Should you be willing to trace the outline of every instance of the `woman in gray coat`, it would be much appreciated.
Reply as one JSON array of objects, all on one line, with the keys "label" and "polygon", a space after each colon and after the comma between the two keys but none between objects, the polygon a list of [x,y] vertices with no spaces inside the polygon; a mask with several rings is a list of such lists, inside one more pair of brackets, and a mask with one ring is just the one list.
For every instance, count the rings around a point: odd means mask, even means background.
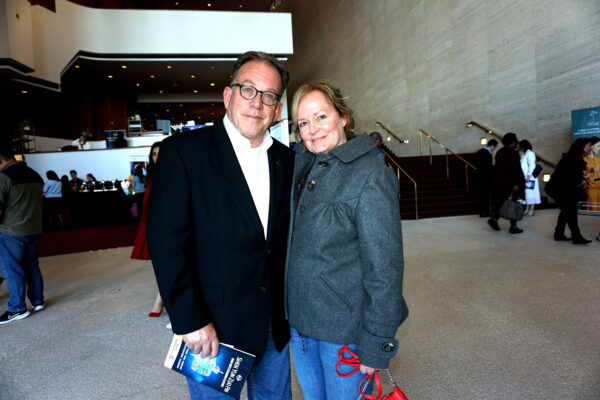
[{"label": "woman in gray coat", "polygon": [[[398,343],[394,338],[398,327],[407,317],[408,311],[402,295],[403,267],[402,235],[398,199],[398,183],[392,171],[368,153],[375,147],[367,134],[351,139],[347,127],[352,114],[339,90],[326,80],[301,86],[295,94],[292,104],[292,117],[307,151],[296,157],[291,205],[292,209],[286,275],[286,306],[291,329],[291,346],[298,377],[305,399],[357,399],[359,384],[366,375],[379,368],[387,368],[389,360],[397,353]],[[339,351],[346,344],[357,356],[356,369],[361,371],[347,376],[354,368],[349,365],[337,365]]]}]

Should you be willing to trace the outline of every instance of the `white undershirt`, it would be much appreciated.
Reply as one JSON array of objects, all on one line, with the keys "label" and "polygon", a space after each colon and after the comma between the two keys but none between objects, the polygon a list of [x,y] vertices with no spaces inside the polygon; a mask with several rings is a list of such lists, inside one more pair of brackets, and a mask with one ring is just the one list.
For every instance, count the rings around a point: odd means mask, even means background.
[{"label": "white undershirt", "polygon": [[273,140],[269,133],[265,133],[263,141],[259,147],[252,148],[249,140],[242,136],[225,114],[224,121],[224,125],[243,173],[251,194],[257,211],[263,227],[265,239],[267,235],[270,195],[270,177],[267,151],[273,143]]}]

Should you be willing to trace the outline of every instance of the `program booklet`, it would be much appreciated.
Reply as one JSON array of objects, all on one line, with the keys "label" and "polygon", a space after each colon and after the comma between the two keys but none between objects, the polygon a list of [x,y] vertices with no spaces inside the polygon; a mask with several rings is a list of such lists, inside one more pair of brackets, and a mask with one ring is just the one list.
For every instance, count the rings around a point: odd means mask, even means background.
[{"label": "program booklet", "polygon": [[174,335],[169,351],[165,360],[164,366],[189,377],[200,383],[211,387],[235,398],[239,399],[243,387],[254,361],[255,356],[249,353],[239,350],[228,344],[220,343],[218,356],[212,359],[208,357],[202,358],[200,354],[194,354],[187,346],[180,335]]}]

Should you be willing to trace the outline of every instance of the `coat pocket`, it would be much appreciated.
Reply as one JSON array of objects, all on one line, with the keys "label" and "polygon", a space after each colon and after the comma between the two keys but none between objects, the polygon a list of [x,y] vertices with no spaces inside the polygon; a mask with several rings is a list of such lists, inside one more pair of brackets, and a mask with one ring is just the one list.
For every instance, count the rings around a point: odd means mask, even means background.
[{"label": "coat pocket", "polygon": [[346,300],[338,290],[333,287],[326,279],[323,274],[319,274],[319,279],[325,288],[345,306],[349,311],[353,311],[353,307],[351,303]]}]

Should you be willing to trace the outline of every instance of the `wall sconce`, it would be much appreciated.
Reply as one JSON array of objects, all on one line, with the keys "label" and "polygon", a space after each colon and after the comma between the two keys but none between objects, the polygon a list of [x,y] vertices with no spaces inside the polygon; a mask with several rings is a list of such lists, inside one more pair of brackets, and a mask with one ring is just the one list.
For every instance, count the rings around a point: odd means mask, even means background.
[{"label": "wall sconce", "polygon": [[544,175],[543,173],[543,182],[547,182],[551,180],[550,179],[551,175],[549,173],[545,173]]},{"label": "wall sconce", "polygon": [[483,146],[487,145],[487,138],[484,137],[480,139],[480,144]]}]

